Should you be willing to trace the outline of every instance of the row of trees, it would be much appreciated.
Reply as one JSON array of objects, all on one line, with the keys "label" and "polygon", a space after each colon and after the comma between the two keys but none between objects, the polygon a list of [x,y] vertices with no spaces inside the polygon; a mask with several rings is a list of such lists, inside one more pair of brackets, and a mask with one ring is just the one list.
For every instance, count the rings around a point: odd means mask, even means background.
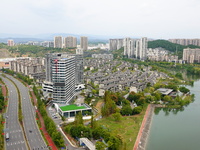
[{"label": "row of trees", "polygon": [[[4,126],[3,121],[4,123],[4,119],[2,113],[0,115],[0,123],[1,121],[0,126],[0,149],[3,149],[4,141],[4,137],[2,133],[3,133]],[[2,92],[2,88],[0,86],[0,109],[1,113],[2,111],[5,106],[4,97]],[[2,82],[2,80],[0,77],[0,82]]]},{"label": "row of trees", "polygon": [[10,47],[6,46],[3,46],[8,49],[10,49],[8,50],[12,53],[17,53],[20,55],[18,56],[27,55],[34,57],[32,56],[39,57],[43,56],[47,53],[62,52],[72,52],[70,53],[76,52],[72,49],[73,50],[66,48],[62,48],[61,50],[61,48],[45,47],[33,45],[20,45],[16,46]]},{"label": "row of trees", "polygon": [[5,103],[4,98],[2,91],[2,88],[0,88],[0,111],[3,111],[1,110],[5,107]]},{"label": "row of trees", "polygon": [[44,103],[41,99],[40,95],[37,88],[35,87],[37,86],[33,86],[33,90],[35,95],[36,95],[37,101],[37,105],[38,105],[37,107],[41,114],[44,120],[45,126],[47,131],[58,148],[59,147],[65,147],[63,137],[62,139],[61,133],[57,131],[55,123],[53,121],[48,115],[46,111],[46,108]]},{"label": "row of trees", "polygon": [[17,73],[9,69],[7,69],[3,68],[2,71],[11,75],[16,75],[16,77],[20,79],[30,85],[33,81],[33,79],[30,79],[29,76],[25,76],[19,73]]}]

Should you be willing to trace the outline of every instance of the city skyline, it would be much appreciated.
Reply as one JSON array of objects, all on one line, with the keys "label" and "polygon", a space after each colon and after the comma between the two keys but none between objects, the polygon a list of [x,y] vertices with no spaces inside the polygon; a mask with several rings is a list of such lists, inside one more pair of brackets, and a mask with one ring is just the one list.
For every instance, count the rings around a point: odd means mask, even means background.
[{"label": "city skyline", "polygon": [[1,23],[0,27],[2,33],[31,35],[49,33],[66,33],[86,35],[87,34],[108,36],[125,37],[141,37],[145,36],[145,37],[161,39],[178,38],[200,38],[200,32],[198,29],[200,22],[198,18],[200,10],[199,9],[200,2],[196,0],[189,1],[183,0],[168,1],[160,0],[145,0],[141,1],[129,0],[111,0],[107,1],[87,0],[84,1],[78,0],[71,1],[67,0],[42,0],[36,2],[32,0],[27,1],[23,0],[15,1],[13,0],[3,1],[1,4],[2,7],[0,11]]}]

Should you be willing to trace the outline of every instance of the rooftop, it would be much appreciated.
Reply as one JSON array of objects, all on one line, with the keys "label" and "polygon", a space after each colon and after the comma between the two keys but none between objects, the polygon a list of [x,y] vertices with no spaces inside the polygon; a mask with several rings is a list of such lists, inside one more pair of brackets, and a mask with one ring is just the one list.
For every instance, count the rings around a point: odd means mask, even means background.
[{"label": "rooftop", "polygon": [[157,92],[158,90],[161,94],[165,95],[169,95],[173,90],[174,89],[161,88],[157,89]]},{"label": "rooftop", "polygon": [[63,111],[78,110],[81,109],[85,109],[88,108],[82,105],[80,106],[73,104],[72,105],[60,106],[60,109]]}]

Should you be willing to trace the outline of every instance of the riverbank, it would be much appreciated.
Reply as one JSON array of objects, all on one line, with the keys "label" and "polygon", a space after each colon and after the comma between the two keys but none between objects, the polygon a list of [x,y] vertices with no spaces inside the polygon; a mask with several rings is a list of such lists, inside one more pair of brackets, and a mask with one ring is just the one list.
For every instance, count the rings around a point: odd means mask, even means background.
[{"label": "riverbank", "polygon": [[138,134],[136,141],[134,145],[133,150],[145,150],[145,148],[147,141],[148,136],[151,123],[151,122],[153,115],[155,106],[156,108],[157,106],[158,105],[150,104],[149,104],[144,117],[139,131]]}]

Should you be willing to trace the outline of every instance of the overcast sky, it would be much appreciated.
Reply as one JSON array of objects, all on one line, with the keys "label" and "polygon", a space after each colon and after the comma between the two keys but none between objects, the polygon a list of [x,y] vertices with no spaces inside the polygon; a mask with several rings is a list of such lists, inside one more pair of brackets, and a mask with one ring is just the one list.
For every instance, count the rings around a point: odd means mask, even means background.
[{"label": "overcast sky", "polygon": [[62,33],[83,34],[104,35],[109,36],[109,35],[137,37],[144,36],[150,38],[200,38],[200,0],[1,0],[0,6],[0,33],[10,33],[32,35],[46,33]]}]

